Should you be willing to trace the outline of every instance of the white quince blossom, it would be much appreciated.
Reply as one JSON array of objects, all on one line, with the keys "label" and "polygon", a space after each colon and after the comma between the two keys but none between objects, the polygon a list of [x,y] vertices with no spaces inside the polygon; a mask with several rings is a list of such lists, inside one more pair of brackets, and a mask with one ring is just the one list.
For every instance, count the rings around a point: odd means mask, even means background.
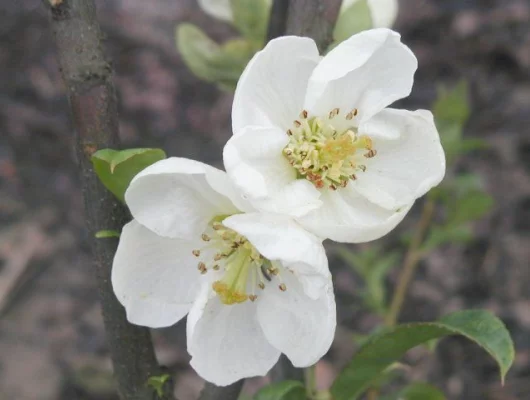
[{"label": "white quince blossom", "polygon": [[411,111],[387,108],[391,103],[410,94],[418,61],[410,49],[401,43],[399,34],[388,29],[381,28],[361,32],[344,41],[322,58],[313,40],[300,37],[284,37],[273,40],[249,62],[237,85],[232,112],[233,135],[224,147],[224,162],[227,173],[246,198],[258,209],[292,215],[303,226],[320,237],[342,242],[363,242],[377,239],[392,230],[404,217],[415,201],[443,179],[445,171],[445,157],[431,112],[425,110]]},{"label": "white quince blossom", "polygon": [[397,17],[398,9],[398,0],[343,0],[340,11],[341,14],[354,4],[360,1],[367,1],[368,6],[372,19],[372,28],[378,28],[391,27],[394,23]]},{"label": "white quince blossom", "polygon": [[296,222],[284,215],[257,213],[241,198],[224,172],[199,162],[181,158],[170,158],[158,162],[145,169],[134,178],[124,196],[134,219],[123,228],[112,271],[112,284],[117,297],[126,310],[128,320],[135,324],[156,328],[174,324],[187,314],[187,346],[193,368],[205,379],[218,385],[227,385],[245,377],[265,375],[283,352],[298,368],[312,365],[328,351],[334,336],[336,317],[334,294],[325,251],[320,240],[300,227]]}]

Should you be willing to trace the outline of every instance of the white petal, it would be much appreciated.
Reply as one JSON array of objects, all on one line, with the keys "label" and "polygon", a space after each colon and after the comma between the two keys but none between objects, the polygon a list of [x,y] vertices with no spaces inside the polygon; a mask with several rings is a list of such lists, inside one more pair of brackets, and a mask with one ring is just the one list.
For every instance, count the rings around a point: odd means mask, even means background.
[{"label": "white petal", "polygon": [[330,274],[325,250],[319,238],[304,230],[301,226],[285,215],[260,213],[247,213],[230,216],[223,221],[224,225],[246,237],[255,248],[266,258],[272,261],[279,261],[285,267],[293,271],[302,284],[307,295],[313,298],[317,297],[321,288],[326,284]]},{"label": "white petal", "polygon": [[125,194],[125,200],[132,214],[140,223],[159,235],[170,237],[191,238],[199,236],[212,218],[218,215],[232,214],[239,211],[229,199],[221,193],[222,186],[218,183],[223,178],[224,172],[202,163],[184,158],[169,158],[151,165],[137,175],[132,181]]},{"label": "white petal", "polygon": [[336,325],[336,309],[332,283],[330,278],[328,284],[321,290],[321,294],[318,299],[311,299],[306,296],[302,288],[293,275],[287,272],[281,274],[287,290],[283,292],[273,285],[266,285],[265,289],[258,294],[258,318],[267,339],[271,344],[287,356],[296,367],[307,367],[317,362],[329,349],[334,337]]},{"label": "white petal", "polygon": [[[412,202],[423,195],[443,179],[445,172],[445,156],[431,112],[423,110],[413,112],[404,110],[386,109],[381,112],[368,121],[368,127],[372,132],[373,146],[377,151],[377,155],[366,163],[367,168],[366,172],[358,174],[358,179],[353,183],[355,188],[368,199],[372,202],[387,209],[392,210]],[[359,131],[364,134],[363,124]],[[379,127],[380,131],[372,130]]]},{"label": "white petal", "polygon": [[115,254],[112,271],[112,285],[117,298],[126,310],[128,320],[135,324],[156,328],[174,324],[187,314],[199,290],[200,275],[196,267],[197,262],[192,252],[196,244],[185,240],[165,238],[157,235],[134,220],[123,227],[118,248]]},{"label": "white petal", "polygon": [[392,230],[404,217],[411,207],[412,203],[402,207],[398,210],[386,210],[372,203],[356,191],[351,184],[345,188],[341,188],[336,191],[326,191],[322,193],[321,199],[323,203],[322,207],[309,213],[298,220],[302,226],[320,237],[330,239],[338,242],[355,243],[366,242],[380,238]]},{"label": "white petal", "polygon": [[353,36],[340,44],[326,55],[313,72],[310,79],[305,104],[306,108],[312,113],[319,115],[327,115],[329,111],[337,107],[344,112],[348,112],[354,108],[358,108],[358,115],[355,120],[363,122],[393,102],[410,94],[413,82],[413,76],[417,68],[417,59],[408,47],[401,43],[399,34],[388,29],[381,28],[364,31]]},{"label": "white petal", "polygon": [[210,298],[204,290],[202,295],[194,305],[189,314],[187,331],[188,351],[192,357],[190,364],[202,378],[219,386],[225,386],[243,378],[255,376],[263,376],[272,368],[279,358],[280,353],[267,341],[257,320],[256,311],[256,303],[249,301],[234,305],[223,305],[216,296]]},{"label": "white petal", "polygon": [[315,208],[319,207],[321,203],[318,199],[320,195],[317,189],[307,180],[296,180],[296,170],[287,161],[282,152],[289,139],[287,134],[277,128],[269,128],[249,126],[241,130],[240,134],[231,137],[225,146],[223,154],[224,162],[227,173],[237,187],[256,208],[268,211],[300,216]]},{"label": "white petal", "polygon": [[270,126],[280,127],[284,131],[290,128],[302,110],[308,80],[319,59],[319,53],[314,41],[308,38],[288,36],[271,40],[264,49],[258,52],[249,63],[240,78],[235,93],[232,112],[232,122],[234,134],[238,134],[241,129],[247,125]]},{"label": "white petal", "polygon": [[198,0],[199,6],[208,14],[218,19],[230,22],[233,20],[233,15],[230,0]]}]

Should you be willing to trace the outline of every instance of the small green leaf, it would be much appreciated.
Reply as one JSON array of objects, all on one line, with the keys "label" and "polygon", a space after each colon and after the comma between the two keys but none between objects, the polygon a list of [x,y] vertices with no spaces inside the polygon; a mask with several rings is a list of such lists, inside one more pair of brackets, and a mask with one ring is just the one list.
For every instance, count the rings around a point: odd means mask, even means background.
[{"label": "small green leaf", "polygon": [[457,225],[480,219],[492,209],[494,203],[492,197],[484,192],[476,190],[468,192],[464,195],[458,197],[450,208],[447,222],[454,225]]},{"label": "small green leaf", "polygon": [[96,174],[105,187],[115,195],[120,201],[124,202],[124,194],[130,182],[134,177],[138,173],[150,165],[167,157],[162,149],[129,149],[121,151],[110,149],[103,149],[94,153],[91,158],[94,168]]},{"label": "small green leaf", "polygon": [[468,243],[473,237],[472,230],[467,226],[454,225],[440,226],[435,225],[430,229],[426,239],[421,247],[421,253],[427,253],[442,245],[450,243]]},{"label": "small green leaf", "polygon": [[244,37],[256,43],[263,45],[267,31],[271,2],[267,0],[231,0],[231,4],[233,15],[234,24]]},{"label": "small green leaf", "polygon": [[155,390],[156,393],[158,397],[162,398],[164,395],[164,384],[170,379],[170,375],[168,374],[162,374],[164,375],[156,376],[152,376],[148,378],[147,385]]},{"label": "small green leaf", "polygon": [[441,141],[449,163],[453,161],[458,155],[467,150],[464,146],[462,135],[463,128],[470,114],[470,108],[468,98],[468,87],[466,81],[462,81],[450,90],[440,86],[438,97],[433,107],[433,113],[440,135]]},{"label": "small green leaf", "polygon": [[176,30],[176,39],[177,47],[189,69],[198,77],[206,81],[216,83],[225,89],[234,90],[240,76],[248,62],[256,50],[249,41],[242,39],[236,39],[230,40],[221,46],[212,40],[199,28],[192,24],[184,23],[178,26]]},{"label": "small green leaf", "polygon": [[119,238],[120,236],[120,232],[113,230],[101,230],[95,233],[95,237],[99,239],[106,238]]},{"label": "small green leaf", "polygon": [[254,396],[254,400],[305,400],[306,398],[305,389],[302,383],[298,381],[284,381],[267,386],[263,388]]},{"label": "small green leaf", "polygon": [[391,268],[397,265],[400,254],[396,251],[384,253],[378,246],[372,246],[367,249],[359,251],[350,251],[346,246],[338,246],[337,251],[338,255],[353,269],[358,273],[365,283],[365,287],[362,295],[365,305],[373,311],[379,314],[384,314],[386,311],[386,300],[385,279]]},{"label": "small green leaf", "polygon": [[367,0],[358,0],[340,14],[334,29],[333,36],[335,43],[335,45],[345,40],[354,34],[372,28],[373,22],[369,5]]},{"label": "small green leaf", "polygon": [[376,335],[361,348],[349,364],[340,374],[331,389],[335,400],[354,400],[359,398],[362,394],[387,367],[398,360],[410,349],[431,340],[451,335],[463,335],[485,349],[498,363],[502,382],[514,359],[514,349],[510,334],[500,320],[488,312],[477,310],[470,310],[457,312],[446,316],[437,322],[404,324],[393,328],[387,329]]},{"label": "small green leaf", "polygon": [[386,396],[380,400],[446,400],[445,396],[440,390],[430,384],[418,382],[417,383],[413,383],[396,393],[389,396]]}]

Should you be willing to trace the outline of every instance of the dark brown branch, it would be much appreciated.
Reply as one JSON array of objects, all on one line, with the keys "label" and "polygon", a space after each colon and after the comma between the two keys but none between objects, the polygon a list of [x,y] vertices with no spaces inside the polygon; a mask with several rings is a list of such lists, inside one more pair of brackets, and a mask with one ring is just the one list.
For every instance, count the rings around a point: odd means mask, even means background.
[{"label": "dark brown branch", "polygon": [[267,34],[267,42],[277,37],[284,35],[286,31],[288,11],[289,1],[285,0],[274,0],[271,10]]},{"label": "dark brown branch", "polygon": [[324,52],[332,40],[332,35],[335,24],[341,5],[341,0],[289,0],[286,34],[291,35],[304,36],[312,38],[316,43],[321,53]]},{"label": "dark brown branch", "polygon": [[[102,53],[101,33],[96,17],[94,0],[47,0],[63,78],[67,91],[75,130],[77,155],[86,210],[86,221],[89,234],[92,239],[92,249],[95,260],[95,269],[106,331],[119,393],[122,400],[151,400],[155,397],[152,388],[147,387],[147,381],[150,376],[162,375],[157,363],[149,330],[128,323],[123,308],[114,296],[110,279],[112,262],[117,244],[117,239],[94,239],[95,232],[105,229],[120,230],[128,218],[127,210],[101,185],[93,171],[90,157],[96,150],[109,147],[114,148],[119,147],[117,101],[112,79],[112,68]],[[172,389],[168,383],[163,399],[172,399]]]},{"label": "dark brown branch", "polygon": [[303,382],[305,381],[304,377],[304,373],[303,369],[297,368],[293,366],[291,362],[286,356],[282,354],[279,360],[270,373],[270,377],[273,382],[280,382],[286,380],[293,380]]},{"label": "dark brown branch", "polygon": [[206,381],[204,388],[201,393],[199,400],[234,400],[238,399],[240,393],[243,386],[244,380],[241,380],[225,387],[219,387]]}]

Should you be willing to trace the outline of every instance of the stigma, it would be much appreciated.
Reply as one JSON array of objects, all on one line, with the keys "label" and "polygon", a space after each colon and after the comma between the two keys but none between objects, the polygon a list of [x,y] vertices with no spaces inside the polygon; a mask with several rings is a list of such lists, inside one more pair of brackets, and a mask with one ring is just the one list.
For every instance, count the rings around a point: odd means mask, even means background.
[{"label": "stigma", "polygon": [[[357,128],[353,126],[352,120],[358,115],[358,110],[354,109],[342,116],[339,108],[334,108],[324,117],[313,117],[304,109],[300,114],[300,119],[295,121],[292,128],[287,131],[289,142],[283,150],[283,154],[287,159],[290,165],[297,170],[298,177],[309,180],[319,189],[326,189],[336,190],[341,187],[346,187],[350,180],[357,180],[357,173],[366,171],[366,166],[363,161],[375,157],[377,153],[369,136],[358,134]],[[335,126],[347,127],[338,131]]]},{"label": "stigma", "polygon": [[251,244],[247,238],[226,227],[219,221],[214,219],[209,225],[208,229],[200,236],[204,245],[199,249],[192,250],[192,254],[199,260],[197,267],[200,274],[207,274],[210,270],[217,277],[212,284],[212,288],[224,305],[232,305],[248,301],[256,301],[258,297],[256,291],[265,289],[266,285],[275,279],[279,281],[278,287],[281,292],[288,289],[281,280],[280,273],[281,268],[276,262],[272,262],[262,256],[256,248]]}]

